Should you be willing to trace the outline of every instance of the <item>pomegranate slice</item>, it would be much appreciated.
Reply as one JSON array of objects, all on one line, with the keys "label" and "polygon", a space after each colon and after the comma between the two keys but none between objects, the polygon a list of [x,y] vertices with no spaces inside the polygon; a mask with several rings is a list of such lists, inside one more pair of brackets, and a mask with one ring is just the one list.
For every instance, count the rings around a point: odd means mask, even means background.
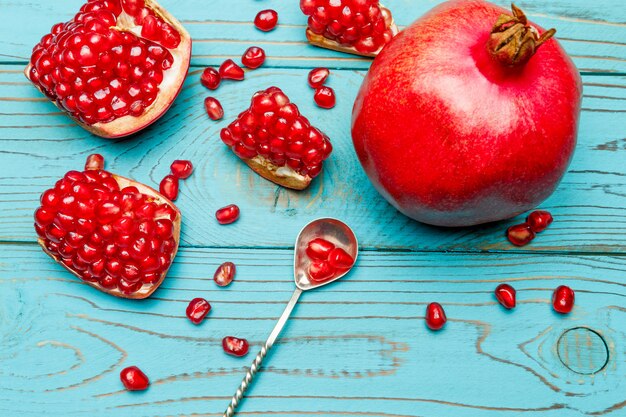
[{"label": "pomegranate slice", "polygon": [[155,291],[164,279],[177,251],[180,233],[181,214],[173,203],[153,189],[135,181],[100,170],[87,170],[83,172],[70,171],[51,188],[41,195],[41,206],[35,211],[35,229],[38,235],[38,242],[45,252],[72,273],[90,285],[102,291],[119,297],[138,299],[147,297]]},{"label": "pomegranate slice", "polygon": [[236,120],[222,130],[220,135],[223,142],[255,172],[265,178],[281,186],[298,190],[304,189],[310,184],[311,180],[321,172],[323,162],[332,153],[332,146],[327,136],[309,123],[308,119],[300,114],[298,109],[278,87],[271,87],[253,94],[250,108],[241,113]]},{"label": "pomegranate slice", "polygon": [[384,46],[398,33],[398,29],[393,20],[390,10],[381,5],[377,0],[300,0],[300,7],[303,13],[308,16],[308,24],[306,35],[309,42],[314,45],[338,51],[367,56],[376,56]]},{"label": "pomegranate slice", "polygon": [[70,21],[54,25],[49,33],[34,47],[30,61],[25,70],[26,77],[58,107],[66,112],[81,126],[96,135],[108,138],[115,138],[129,135],[142,129],[155,121],[165,113],[179,93],[188,71],[191,53],[191,38],[181,24],[154,0],[89,0]]}]

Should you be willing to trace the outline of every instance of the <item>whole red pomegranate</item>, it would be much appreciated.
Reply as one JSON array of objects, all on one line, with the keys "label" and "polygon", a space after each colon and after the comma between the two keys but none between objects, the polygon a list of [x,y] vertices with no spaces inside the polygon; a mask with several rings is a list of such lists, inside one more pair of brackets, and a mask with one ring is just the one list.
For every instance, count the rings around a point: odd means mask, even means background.
[{"label": "whole red pomegranate", "polygon": [[484,1],[447,1],[424,15],[391,41],[376,58],[362,85],[353,109],[352,132],[355,149],[366,172],[378,191],[405,215],[428,224],[447,226],[466,226],[509,218],[536,206],[553,192],[565,171],[572,156],[575,145],[582,90],[581,79],[573,63],[553,36],[554,30],[546,31],[528,22],[522,11],[513,6],[513,13]]}]

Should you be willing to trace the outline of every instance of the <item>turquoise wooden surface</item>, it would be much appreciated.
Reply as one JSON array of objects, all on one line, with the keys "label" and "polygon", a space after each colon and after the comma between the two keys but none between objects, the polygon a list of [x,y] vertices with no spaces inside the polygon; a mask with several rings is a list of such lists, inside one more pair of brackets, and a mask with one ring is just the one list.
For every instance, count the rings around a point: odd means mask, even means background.
[{"label": "turquoise wooden surface", "polygon": [[[626,257],[626,168],[624,164],[626,149],[626,14],[620,1],[519,1],[537,24],[557,27],[560,39],[583,74],[585,92],[577,153],[557,192],[541,206],[553,211],[556,222],[527,248],[512,248],[504,239],[502,230],[519,219],[476,228],[449,230],[419,225],[398,214],[374,192],[358,165],[349,137],[349,116],[353,99],[370,61],[307,46],[297,1],[161,1],[185,23],[195,40],[192,70],[184,89],[170,112],[154,126],[128,140],[108,141],[88,135],[44,99],[21,75],[31,47],[52,24],[69,18],[83,1],[0,1],[0,145],[0,416],[71,415],[120,416],[220,415],[251,360],[226,357],[218,344],[225,334],[244,336],[258,348],[269,332],[291,294],[291,247],[298,229],[309,220],[326,214],[340,217],[354,227],[364,249],[354,272],[341,282],[304,297],[241,410],[241,415],[315,416],[541,416],[626,415]],[[42,253],[35,244],[31,218],[40,193],[70,168],[80,168],[89,152],[103,153],[110,170],[156,185],[174,158],[190,158],[197,170],[182,186],[178,204],[184,214],[182,248],[167,280],[151,299],[137,302],[115,299],[83,285]],[[254,175],[219,143],[218,130],[245,107],[252,92],[273,84],[282,87],[312,121],[329,134],[336,149],[323,174],[308,191],[300,193],[280,189]],[[209,92],[197,83],[202,68],[241,54],[252,43],[264,47],[270,57],[263,68],[247,73],[245,82],[224,84],[214,94],[223,102],[227,117],[217,124],[207,119],[201,101]],[[329,112],[315,107],[304,77],[315,64],[334,67],[329,83],[338,93],[338,106]],[[120,368],[135,363],[148,373],[154,384],[143,393],[125,393],[117,380]],[[569,316],[557,316],[549,307],[550,290],[565,282],[577,291],[576,309]],[[386,0],[401,26],[409,23],[439,1]],[[423,324],[424,307],[430,300],[444,303],[450,321],[442,333],[430,333]],[[188,299],[205,296],[214,307],[209,320],[196,328],[183,315]],[[506,313],[492,298],[493,287],[506,280],[518,288],[519,308]],[[256,11],[271,6],[280,12],[280,28],[267,34],[255,30],[250,23]],[[235,284],[219,289],[209,280],[216,266],[227,259],[239,266]],[[242,207],[242,219],[228,227],[219,227],[211,216],[216,208],[234,202]]]}]

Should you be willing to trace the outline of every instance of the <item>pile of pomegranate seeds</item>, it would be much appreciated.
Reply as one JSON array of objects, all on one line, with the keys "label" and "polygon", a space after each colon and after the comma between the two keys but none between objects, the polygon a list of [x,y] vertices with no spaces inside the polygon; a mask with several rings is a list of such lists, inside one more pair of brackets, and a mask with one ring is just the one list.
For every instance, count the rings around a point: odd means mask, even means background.
[{"label": "pile of pomegranate seeds", "polygon": [[218,71],[221,78],[226,79],[236,80],[238,81],[243,80],[245,75],[244,70],[231,59],[226,59],[220,66]]},{"label": "pile of pomegranate seeds", "polygon": [[125,388],[130,391],[138,391],[147,389],[149,385],[149,379],[138,367],[134,366],[130,366],[123,369],[120,373],[120,379]]},{"label": "pile of pomegranate seeds", "polygon": [[255,27],[262,31],[266,31],[265,32],[273,30],[276,26],[278,21],[278,13],[275,10],[269,9],[265,10],[259,11],[254,20]]},{"label": "pile of pomegranate seeds", "polygon": [[222,346],[225,353],[233,356],[240,357],[245,356],[248,352],[249,348],[249,344],[247,340],[231,336],[223,337]]},{"label": "pile of pomegranate seeds", "polygon": [[[141,289],[145,290],[136,297],[145,297],[159,285],[172,262],[178,246],[176,230],[181,219],[177,208],[146,187],[100,169],[82,171],[70,171],[51,188],[41,195],[41,206],[35,211],[35,227],[40,243],[47,253],[69,270],[97,288],[115,295],[133,297]],[[99,157],[89,156],[87,165],[91,165]]]},{"label": "pile of pomegranate seeds", "polygon": [[[298,109],[278,87],[271,87],[266,90],[255,93],[252,98],[250,108],[241,113],[238,118],[221,131],[220,136],[223,142],[259,174],[281,185],[299,189],[305,188],[315,176],[321,172],[323,161],[330,155],[332,148],[329,138],[318,129],[312,126],[306,117],[302,116]],[[298,184],[290,184],[282,181],[293,176],[293,171],[303,177]]]},{"label": "pile of pomegranate seeds", "polygon": [[428,304],[426,310],[425,320],[427,327],[433,330],[440,330],[445,324],[447,320],[444,309],[438,302],[433,302]]},{"label": "pile of pomegranate seeds", "polygon": [[335,277],[338,273],[342,273],[351,268],[354,263],[354,259],[344,249],[336,247],[333,243],[321,238],[315,238],[309,242],[306,249],[306,253],[311,262],[308,269],[308,275],[310,280],[318,283],[326,281]]},{"label": "pile of pomegranate seeds", "polygon": [[186,160],[176,160],[170,165],[171,174],[166,175],[161,181],[159,187],[160,193],[170,200],[174,202],[177,198],[179,190],[179,179],[185,179],[189,177],[193,170],[193,166],[191,162]]},{"label": "pile of pomegranate seeds", "polygon": [[206,112],[210,119],[215,121],[222,119],[224,115],[224,111],[222,106],[220,102],[215,98],[210,96],[205,98],[204,103]]},{"label": "pile of pomegranate seeds", "polygon": [[310,87],[316,89],[324,85],[330,74],[330,69],[322,67],[318,67],[311,70],[308,75],[308,83]]},{"label": "pile of pomegranate seeds", "polygon": [[242,56],[241,60],[243,65],[251,69],[255,69],[261,66],[264,62],[266,57],[265,52],[261,47],[252,46],[247,49]]},{"label": "pile of pomegranate seeds", "polygon": [[[54,25],[49,33],[34,47],[27,73],[28,78],[62,109],[84,124],[107,123],[126,115],[140,116],[154,103],[162,87],[170,90],[161,113],[169,107],[184,80],[189,62],[190,46],[188,35],[176,20],[168,14],[166,22],[163,12],[155,12],[151,3],[146,5],[143,0],[89,0],[69,22]],[[105,136],[119,136],[131,133],[132,126],[120,126],[116,132],[94,132]],[[149,114],[152,119],[143,124],[148,124],[160,116]],[[175,75],[166,77],[171,67]],[[172,54],[180,46],[186,49]],[[135,130],[144,126],[135,126]]]},{"label": "pile of pomegranate seeds", "polygon": [[190,301],[186,309],[186,315],[191,322],[195,324],[200,324],[211,310],[211,306],[208,301],[203,298],[195,298]]},{"label": "pile of pomegranate seeds", "polygon": [[570,313],[574,305],[575,295],[574,291],[570,287],[563,285],[561,285],[554,290],[552,298],[552,305],[554,310],[559,313],[564,314]]},{"label": "pile of pomegranate seeds", "polygon": [[234,263],[230,262],[225,262],[219,266],[216,270],[214,274],[214,281],[218,286],[222,287],[227,286],[233,281],[236,271],[236,267]]},{"label": "pile of pomegranate seeds", "polygon": [[378,0],[300,0],[300,8],[305,15],[309,16],[308,21],[307,37],[311,43],[321,46],[348,52],[354,52],[365,55],[375,55],[386,43],[390,41],[397,31],[389,10],[380,6]]},{"label": "pile of pomegranate seeds", "polygon": [[511,285],[507,284],[501,284],[496,287],[494,292],[497,300],[501,305],[507,309],[511,309],[515,308],[516,304],[516,291]]},{"label": "pile of pomegranate seeds", "polygon": [[216,220],[217,218],[218,223],[223,225],[230,224],[238,220],[240,213],[240,208],[236,205],[232,204],[219,209],[215,213]]},{"label": "pile of pomegranate seeds", "polygon": [[509,241],[516,246],[523,246],[531,242],[536,237],[536,233],[539,233],[546,229],[553,221],[553,217],[548,211],[538,210],[529,214],[525,222],[520,224],[509,227],[506,234]]}]

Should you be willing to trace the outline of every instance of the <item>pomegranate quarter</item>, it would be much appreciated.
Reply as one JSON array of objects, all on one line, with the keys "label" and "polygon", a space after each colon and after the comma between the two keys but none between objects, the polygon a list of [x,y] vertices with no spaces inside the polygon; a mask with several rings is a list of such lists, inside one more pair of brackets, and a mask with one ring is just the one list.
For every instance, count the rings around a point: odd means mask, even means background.
[{"label": "pomegranate quarter", "polygon": [[165,113],[179,93],[188,71],[191,52],[191,40],[188,33],[177,20],[153,0],[89,0],[70,21],[54,25],[35,47],[25,72],[28,79],[58,107],[66,112],[81,126],[96,135],[108,138],[122,137],[137,132],[155,121]]},{"label": "pomegranate quarter", "polygon": [[544,30],[528,21],[523,12],[514,6],[512,12],[481,0],[465,1],[452,0],[442,3],[423,16],[390,41],[376,58],[364,80],[353,107],[352,136],[356,152],[365,171],[380,194],[405,215],[421,222],[441,226],[467,226],[511,218],[536,206],[552,194],[566,170],[575,148],[582,93],[581,78],[571,59],[553,36],[554,30]]}]

